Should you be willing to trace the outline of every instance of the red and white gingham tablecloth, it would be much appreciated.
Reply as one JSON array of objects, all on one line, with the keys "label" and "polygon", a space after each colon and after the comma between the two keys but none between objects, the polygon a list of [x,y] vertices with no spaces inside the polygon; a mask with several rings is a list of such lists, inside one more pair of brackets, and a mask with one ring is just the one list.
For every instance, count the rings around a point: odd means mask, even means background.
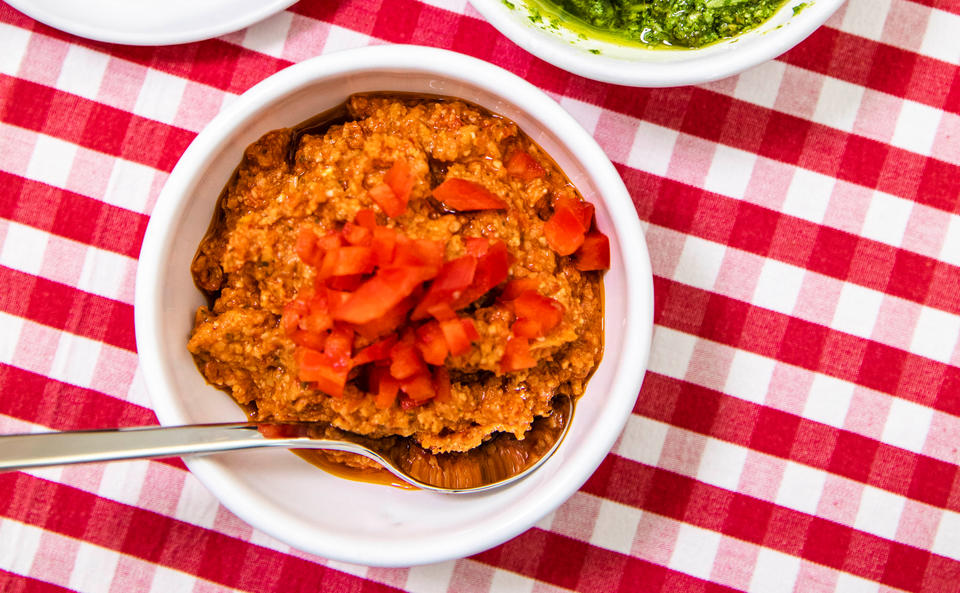
[{"label": "red and white gingham tablecloth", "polygon": [[126,47],[88,41],[49,28],[0,3],[0,433],[156,424],[134,351],[133,290],[140,242],[160,188],[191,139],[225,105],[264,77],[305,58],[372,43],[414,43],[453,49],[504,66],[549,92],[594,135],[623,176],[646,230],[655,275],[656,327],[648,374],[625,432],[592,479],[562,507],[516,539],[471,558],[408,569],[367,568],[305,555],[251,528],[223,508],[177,460],[124,462],[0,474],[0,592],[26,592],[457,592],[819,592],[960,591],[960,4],[957,0],[851,0],[822,28],[789,53],[739,76],[696,87],[652,90],[612,86],[573,76],[529,55],[499,34],[462,0],[305,0],[262,23],[218,39],[172,47]]}]

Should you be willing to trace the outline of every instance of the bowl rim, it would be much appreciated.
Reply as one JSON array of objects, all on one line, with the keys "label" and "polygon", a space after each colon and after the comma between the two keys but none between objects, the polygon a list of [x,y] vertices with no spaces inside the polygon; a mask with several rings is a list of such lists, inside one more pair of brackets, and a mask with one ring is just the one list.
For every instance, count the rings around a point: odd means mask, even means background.
[{"label": "bowl rim", "polygon": [[[564,42],[535,27],[524,24],[502,0],[469,0],[470,4],[503,35],[528,52],[553,65],[583,77],[604,82],[628,86],[657,88],[700,84],[728,77],[775,58],[801,42],[823,24],[846,0],[812,0],[789,26],[780,27],[775,34],[767,34],[729,51],[699,55],[697,50],[676,50],[693,55],[693,59],[656,62],[647,62],[590,54]],[[788,0],[780,10],[787,10],[791,4]],[[637,47],[637,52],[665,50],[646,50]]]},{"label": "bowl rim", "polygon": [[296,90],[327,79],[390,70],[441,76],[468,84],[506,98],[519,110],[551,123],[547,126],[569,150],[601,191],[600,197],[610,214],[624,265],[625,307],[623,342],[621,361],[613,374],[607,403],[601,408],[587,447],[577,448],[572,454],[580,471],[558,471],[540,488],[539,505],[522,504],[507,522],[479,525],[465,538],[437,537],[426,545],[410,546],[397,545],[372,547],[369,539],[338,533],[334,541],[296,524],[295,517],[245,486],[212,459],[199,457],[185,460],[189,469],[229,510],[254,527],[294,547],[328,558],[374,566],[408,566],[464,557],[495,546],[525,531],[571,496],[590,477],[613,446],[632,411],[646,370],[653,329],[653,290],[651,265],[640,221],[622,180],[600,146],[562,107],[533,85],[497,66],[455,52],[418,46],[393,45],[367,47],[321,55],[284,69],[245,92],[220,113],[195,138],[169,176],[150,219],[141,250],[135,289],[135,328],[141,368],[154,409],[162,425],[185,423],[184,409],[175,396],[172,374],[168,375],[159,340],[162,311],[161,299],[152,298],[159,292],[163,266],[174,236],[172,225],[189,202],[187,190],[214,158],[226,138],[264,107]]}]

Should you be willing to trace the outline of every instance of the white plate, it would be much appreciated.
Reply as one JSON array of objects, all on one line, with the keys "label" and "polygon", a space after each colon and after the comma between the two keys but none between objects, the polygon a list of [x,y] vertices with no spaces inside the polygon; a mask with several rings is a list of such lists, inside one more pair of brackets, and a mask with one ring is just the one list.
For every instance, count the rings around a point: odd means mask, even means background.
[{"label": "white plate", "polygon": [[15,8],[31,17],[52,27],[86,38],[102,41],[132,45],[166,45],[184,43],[211,38],[244,28],[292,5],[297,0],[6,0]]},{"label": "white plate", "polygon": [[529,528],[575,492],[602,462],[632,412],[645,368],[652,334],[652,273],[641,226],[630,196],[612,164],[594,139],[560,106],[531,84],[496,66],[453,52],[414,46],[374,46],[315,57],[273,75],[240,96],[207,125],[188,148],[166,182],[146,232],[137,273],[135,308],[137,345],[144,379],[161,425],[243,420],[243,414],[230,397],[206,384],[185,346],[196,308],[205,302],[189,275],[190,264],[216,206],[217,197],[240,160],[245,146],[270,130],[295,124],[342,103],[351,92],[388,91],[455,95],[512,119],[538,143],[596,206],[597,225],[611,238],[611,268],[605,275],[605,354],[577,407],[576,414],[562,446],[537,472],[515,485],[483,494],[448,496],[422,491],[408,491],[340,479],[319,470],[287,451],[251,451],[188,459],[187,466],[236,516],[293,547],[329,558],[365,565],[408,566],[467,556],[500,543]]}]

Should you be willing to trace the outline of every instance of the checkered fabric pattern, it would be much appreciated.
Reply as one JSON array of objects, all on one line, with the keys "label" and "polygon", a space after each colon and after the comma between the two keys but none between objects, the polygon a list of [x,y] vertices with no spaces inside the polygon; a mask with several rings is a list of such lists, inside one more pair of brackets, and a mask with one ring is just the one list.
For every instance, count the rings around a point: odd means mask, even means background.
[{"label": "checkered fabric pattern", "polygon": [[624,178],[646,230],[655,276],[655,332],[649,371],[626,430],[594,476],[565,505],[516,539],[470,558],[404,570],[345,565],[303,554],[252,529],[225,510],[176,460],[141,461],[0,474],[0,592],[399,592],[825,592],[960,591],[960,5],[957,0],[851,0],[822,28],[789,53],[739,76],[696,87],[652,90],[612,86],[575,77],[527,54],[500,35],[462,0],[306,0],[244,31],[199,43],[159,48],[123,47],[83,40],[44,26],[0,2],[0,433],[155,424],[137,362],[132,305],[137,256],[147,221],[165,179],[192,138],[223,106],[264,77],[311,56],[374,43],[414,43],[453,49],[504,66],[549,92],[595,136]]}]

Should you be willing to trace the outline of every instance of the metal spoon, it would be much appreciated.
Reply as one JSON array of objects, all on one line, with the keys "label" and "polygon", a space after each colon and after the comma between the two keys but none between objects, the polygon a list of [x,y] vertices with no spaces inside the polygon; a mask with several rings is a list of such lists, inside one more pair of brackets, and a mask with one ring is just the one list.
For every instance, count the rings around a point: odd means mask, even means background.
[{"label": "metal spoon", "polygon": [[[373,439],[334,429],[319,423],[235,423],[22,434],[0,436],[0,472],[48,466],[95,462],[207,454],[234,450],[270,447],[297,449],[321,449],[359,454],[374,460],[400,479],[418,488],[444,493],[475,493],[508,485],[526,476],[542,465],[558,448],[570,425],[574,409],[572,399],[558,395],[553,402],[553,415],[536,420],[522,442],[504,433],[498,434],[476,449],[463,453],[433,454],[421,448],[410,439]],[[322,434],[325,438],[310,438],[310,434]]]}]

